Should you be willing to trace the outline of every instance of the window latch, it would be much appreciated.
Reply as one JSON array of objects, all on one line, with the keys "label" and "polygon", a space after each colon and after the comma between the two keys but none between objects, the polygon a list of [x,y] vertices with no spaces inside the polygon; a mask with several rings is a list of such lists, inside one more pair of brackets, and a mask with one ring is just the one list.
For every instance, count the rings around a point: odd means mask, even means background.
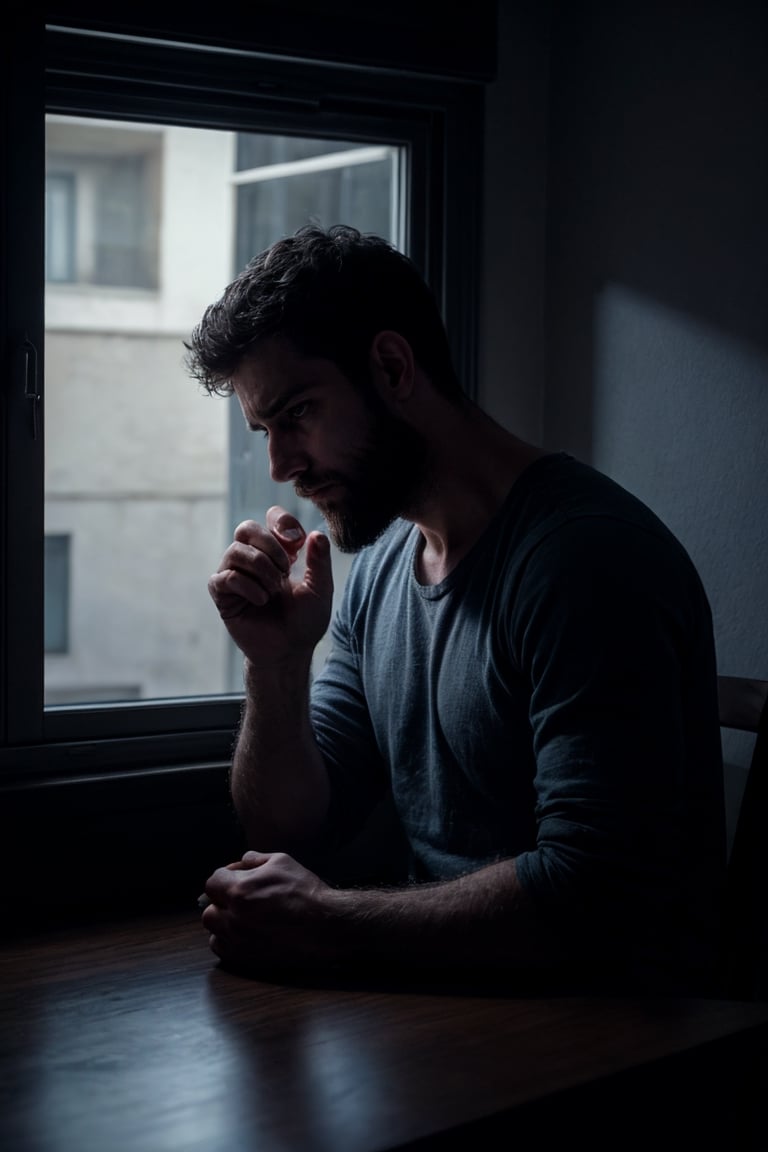
[{"label": "window latch", "polygon": [[22,347],[23,357],[24,387],[24,398],[31,403],[31,420],[32,436],[35,441],[38,437],[39,415],[39,406],[42,398],[38,388],[38,355],[36,347],[26,334]]}]

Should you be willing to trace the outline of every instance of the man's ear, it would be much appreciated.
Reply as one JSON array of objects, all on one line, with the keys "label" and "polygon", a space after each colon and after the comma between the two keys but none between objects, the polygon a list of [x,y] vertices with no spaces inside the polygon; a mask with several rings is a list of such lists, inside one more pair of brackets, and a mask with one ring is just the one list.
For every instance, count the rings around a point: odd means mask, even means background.
[{"label": "man's ear", "polygon": [[397,403],[408,399],[413,391],[415,380],[415,367],[413,353],[409,342],[396,331],[385,330],[378,333],[371,343],[370,358],[373,380],[383,400],[388,403]]}]

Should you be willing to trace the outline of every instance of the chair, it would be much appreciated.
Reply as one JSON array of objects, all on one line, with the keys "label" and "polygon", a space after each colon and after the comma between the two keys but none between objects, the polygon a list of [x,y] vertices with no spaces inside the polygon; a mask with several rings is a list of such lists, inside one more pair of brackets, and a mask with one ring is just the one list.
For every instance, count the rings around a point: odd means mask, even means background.
[{"label": "chair", "polygon": [[756,738],[738,812],[728,863],[725,898],[722,965],[725,995],[740,1000],[768,1000],[768,973],[765,969],[766,939],[768,932],[768,841],[768,680],[726,676],[718,676],[719,714],[721,727],[755,733]]}]

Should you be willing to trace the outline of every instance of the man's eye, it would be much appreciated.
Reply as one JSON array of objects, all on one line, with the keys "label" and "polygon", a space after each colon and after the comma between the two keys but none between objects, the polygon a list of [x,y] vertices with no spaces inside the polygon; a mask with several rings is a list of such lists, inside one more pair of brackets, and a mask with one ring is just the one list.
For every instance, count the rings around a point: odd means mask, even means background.
[{"label": "man's eye", "polygon": [[289,409],[288,415],[293,420],[298,420],[305,416],[309,406],[307,401],[298,404]]}]

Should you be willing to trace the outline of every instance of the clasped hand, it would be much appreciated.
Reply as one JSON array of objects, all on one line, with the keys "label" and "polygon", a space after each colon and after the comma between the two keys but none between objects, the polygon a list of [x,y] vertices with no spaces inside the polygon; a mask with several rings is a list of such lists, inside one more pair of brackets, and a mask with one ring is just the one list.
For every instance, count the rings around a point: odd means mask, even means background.
[{"label": "clasped hand", "polygon": [[223,962],[234,967],[251,970],[318,968],[330,967],[339,957],[338,947],[333,938],[332,889],[317,876],[286,854],[247,851],[241,860],[216,870],[206,883],[205,893],[211,902],[202,915],[203,926],[210,932],[210,946]]}]

